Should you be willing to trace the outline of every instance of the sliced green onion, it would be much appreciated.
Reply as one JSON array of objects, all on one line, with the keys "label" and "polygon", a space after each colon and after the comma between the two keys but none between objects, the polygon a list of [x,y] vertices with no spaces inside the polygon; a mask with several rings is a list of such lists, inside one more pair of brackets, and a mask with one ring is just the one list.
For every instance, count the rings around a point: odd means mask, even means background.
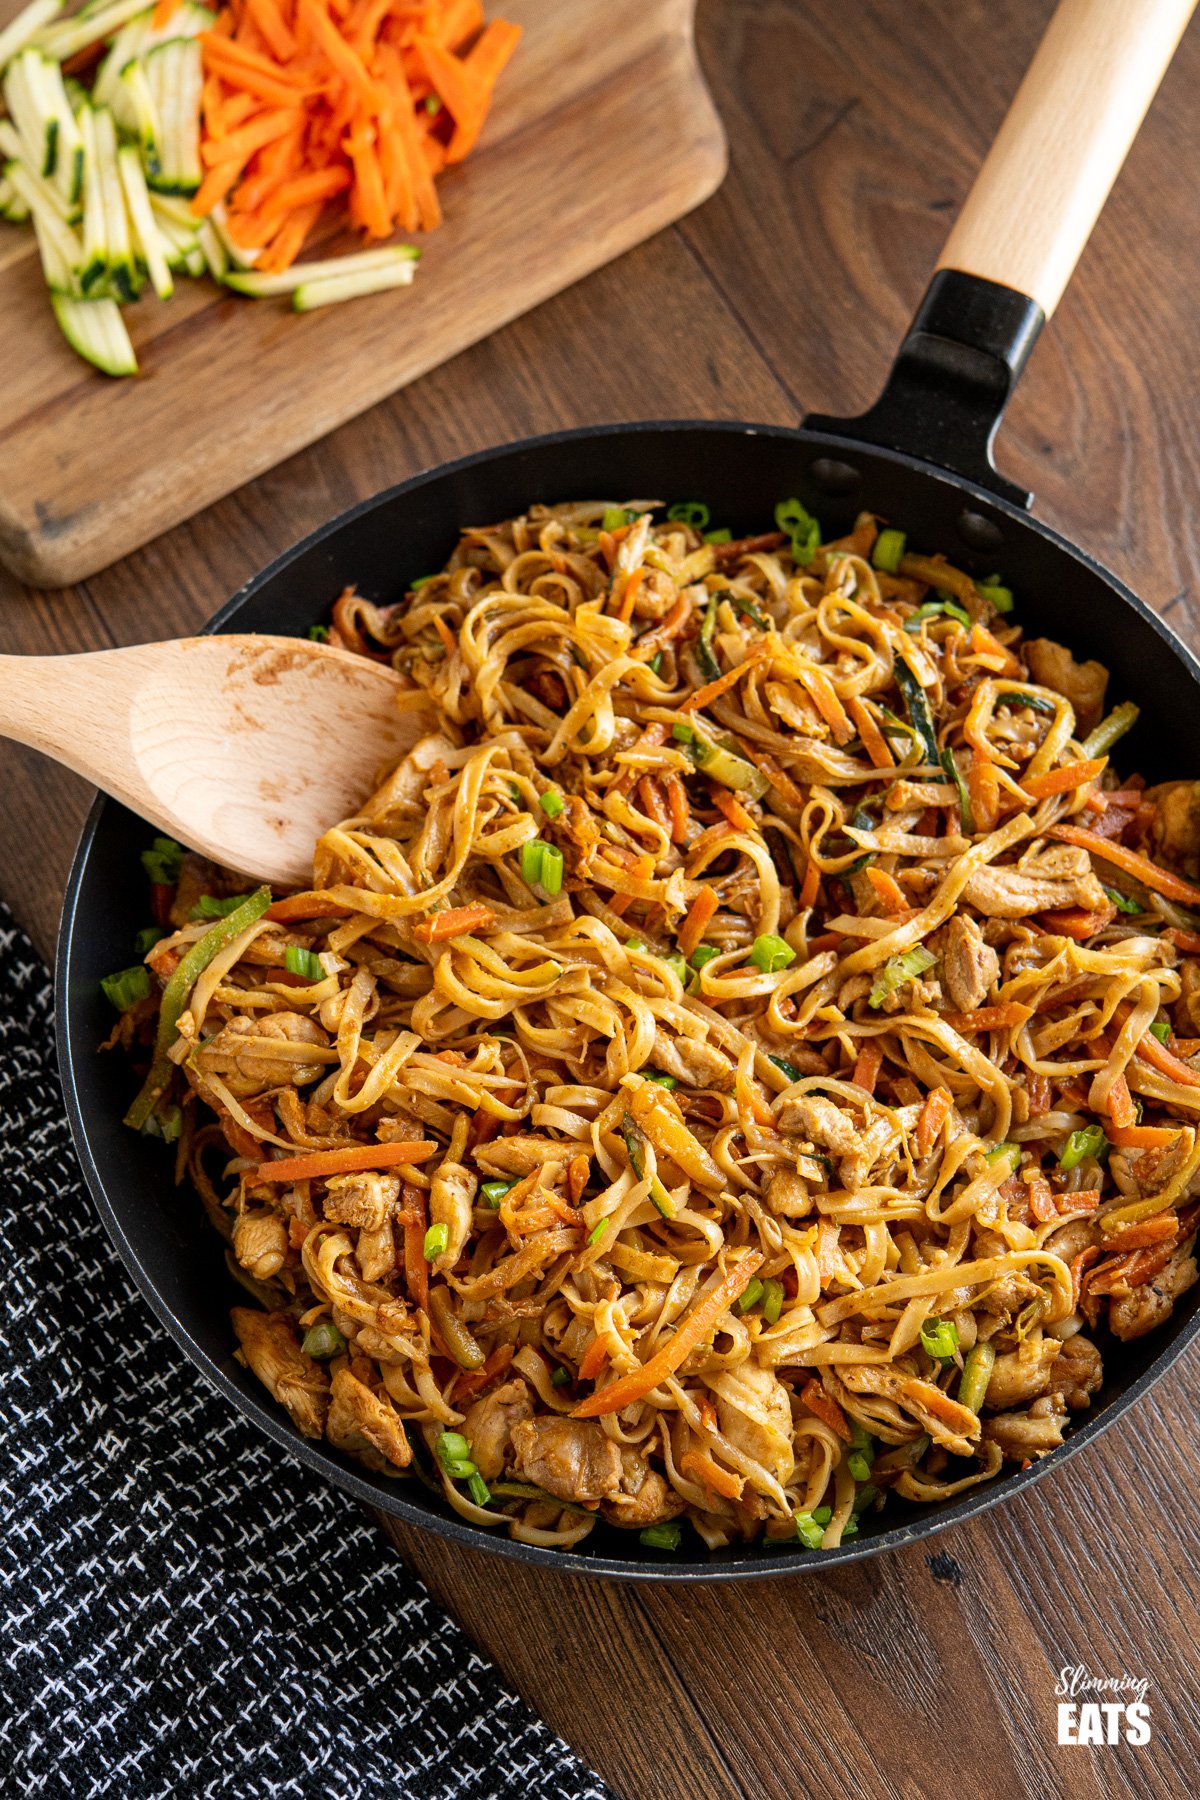
[{"label": "sliced green onion", "polygon": [[1140,710],[1133,702],[1124,702],[1109,713],[1084,741],[1082,746],[1085,758],[1093,759],[1109,751],[1115,743],[1131,729],[1138,719]]},{"label": "sliced green onion", "polygon": [[943,768],[957,790],[960,812],[961,827],[964,834],[970,837],[976,831],[972,804],[968,788],[952,750],[948,747],[942,751],[940,759]]},{"label": "sliced green onion", "polygon": [[553,819],[561,815],[564,809],[564,802],[562,796],[556,788],[550,788],[539,796],[539,806],[548,818]]},{"label": "sliced green onion", "polygon": [[855,1515],[861,1514],[878,1496],[878,1488],[869,1483],[859,1489],[855,1496],[853,1504],[853,1510]]},{"label": "sliced green onion", "polygon": [[770,621],[753,602],[746,598],[730,593],[728,597],[735,612],[739,616],[748,618],[759,628],[765,630],[769,627]]},{"label": "sliced green onion", "polygon": [[675,1089],[678,1085],[677,1079],[671,1075],[656,1069],[644,1066],[640,1072],[643,1078],[667,1089]]},{"label": "sliced green onion", "polygon": [[314,642],[321,643],[328,642],[330,635],[330,627],[323,624],[315,624],[308,629],[307,638]]},{"label": "sliced green onion", "polygon": [[957,1352],[959,1343],[957,1328],[952,1319],[928,1319],[921,1325],[920,1338],[922,1346],[931,1357],[938,1361],[944,1362],[953,1360]]},{"label": "sliced green onion", "polygon": [[691,967],[698,971],[702,970],[708,963],[721,954],[717,947],[701,943],[693,952],[690,959]]},{"label": "sliced green onion", "polygon": [[901,559],[905,554],[907,542],[906,534],[896,529],[888,528],[879,532],[872,551],[872,563],[878,569],[893,574],[898,572]]},{"label": "sliced green onion", "polygon": [[343,1353],[347,1347],[347,1340],[332,1320],[321,1320],[313,1325],[306,1331],[301,1347],[304,1354],[316,1360],[328,1360]]},{"label": "sliced green onion", "polygon": [[949,616],[965,627],[969,627],[971,623],[970,616],[964,608],[952,599],[942,599],[923,603],[905,620],[903,629],[910,635],[918,635],[922,625],[926,620],[939,616]]},{"label": "sliced green onion", "polygon": [[664,653],[660,650],[651,658],[648,666],[653,674],[656,676],[660,675],[662,667]]},{"label": "sliced green onion", "polygon": [[449,1239],[449,1228],[446,1223],[440,1222],[430,1226],[425,1233],[423,1251],[425,1260],[430,1263],[447,1250]]},{"label": "sliced green onion", "polygon": [[541,869],[539,880],[544,892],[551,897],[557,896],[562,890],[564,871],[564,860],[562,851],[553,845],[545,845],[542,852]]},{"label": "sliced green onion", "polygon": [[182,1111],[177,1105],[159,1105],[149,1116],[143,1129],[146,1135],[160,1138],[169,1144],[178,1141],[182,1130]]},{"label": "sliced green onion", "polygon": [[468,1478],[468,1487],[473,1499],[478,1506],[485,1507],[489,1505],[491,1497],[489,1488],[477,1468]]},{"label": "sliced green onion", "polygon": [[137,933],[134,942],[135,949],[139,955],[144,957],[156,944],[164,939],[168,934],[164,928],[154,925],[143,928]]},{"label": "sliced green onion", "polygon": [[165,1091],[175,1070],[168,1053],[178,1033],[178,1022],[198,977],[217,954],[231,943],[271,905],[271,890],[264,884],[233,913],[213,925],[186,952],[169,979],[161,1000],[154,1052],[150,1067],[142,1087],[126,1114],[123,1122],[135,1129],[142,1129]]},{"label": "sliced green onion", "polygon": [[661,959],[665,964],[669,966],[681,984],[686,985],[689,978],[689,971],[687,961],[679,951],[669,953]]},{"label": "sliced green onion", "polygon": [[1011,589],[995,580],[989,580],[982,583],[976,583],[976,588],[980,595],[991,604],[995,611],[1001,614],[1006,614],[1012,611],[1014,604],[1014,596]]},{"label": "sliced green onion", "polygon": [[1114,887],[1105,886],[1104,891],[1112,903],[1124,914],[1137,914],[1144,910],[1142,903],[1135,898]]},{"label": "sliced green onion", "polygon": [[169,837],[159,836],[154,839],[152,848],[141,853],[142,866],[153,885],[173,886],[178,882],[184,853],[181,845]]},{"label": "sliced green onion", "polygon": [[309,949],[289,943],[285,949],[285,963],[287,971],[315,983],[324,979],[325,972],[318,955]]},{"label": "sliced green onion", "polygon": [[768,1053],[768,1060],[783,1073],[789,1082],[795,1082],[801,1079],[801,1072],[787,1059]]},{"label": "sliced green onion", "polygon": [[607,507],[602,515],[601,528],[605,531],[611,533],[632,522],[637,515],[632,513],[627,509],[619,507]]},{"label": "sliced green onion", "polygon": [[647,948],[644,942],[636,937],[632,937],[626,940],[625,947],[629,950],[640,952],[645,952]]},{"label": "sliced green onion", "polygon": [[536,838],[527,841],[521,846],[520,857],[520,868],[522,879],[531,887],[540,882],[541,877],[543,857],[547,847],[543,840]]},{"label": "sliced green onion", "polygon": [[866,1453],[861,1450],[852,1450],[848,1456],[847,1463],[849,1471],[856,1482],[863,1483],[869,1481],[871,1469],[871,1463]]},{"label": "sliced green onion", "polygon": [[432,573],[415,579],[409,583],[408,592],[414,592],[418,591],[430,582],[436,578]]},{"label": "sliced green onion", "polygon": [[149,997],[151,988],[149,972],[142,963],[102,978],[100,985],[104,994],[118,1011],[125,1012],[136,1003]]},{"label": "sliced green onion", "polygon": [[190,915],[193,920],[216,919],[227,917],[241,906],[250,897],[247,893],[222,898],[208,894],[201,895]]},{"label": "sliced green onion", "polygon": [[588,1238],[589,1245],[597,1245],[608,1230],[610,1220],[606,1217],[600,1220],[589,1233]]},{"label": "sliced green onion", "polygon": [[565,1367],[557,1366],[553,1371],[550,1378],[552,1387],[558,1389],[570,1384],[572,1378],[570,1373]]},{"label": "sliced green onion", "polygon": [[879,1008],[888,997],[911,980],[917,978],[936,963],[936,957],[922,945],[918,945],[907,951],[888,960],[876,978],[868,996],[868,1003],[873,1008]]},{"label": "sliced green onion", "polygon": [[822,1547],[824,1529],[818,1522],[814,1514],[807,1511],[797,1511],[794,1515],[794,1520],[797,1539],[807,1548],[818,1549]]},{"label": "sliced green onion", "polygon": [[675,741],[686,744],[691,744],[696,736],[692,725],[682,722],[676,722],[672,727],[672,737]]},{"label": "sliced green onion", "polygon": [[707,531],[703,535],[703,540],[706,544],[715,545],[726,544],[732,542],[732,534],[730,528],[721,528]]},{"label": "sliced green onion", "polygon": [[515,1180],[496,1179],[485,1181],[482,1185],[480,1191],[487,1207],[493,1210],[498,1210],[504,1197],[517,1184]]},{"label": "sliced green onion", "polygon": [[764,1292],[764,1284],[756,1275],[734,1303],[734,1309],[739,1315],[747,1312],[762,1299]]},{"label": "sliced green onion", "polygon": [[1059,1167],[1066,1172],[1073,1169],[1087,1157],[1099,1158],[1108,1142],[1103,1128],[1099,1124],[1078,1129],[1070,1133],[1059,1156]]},{"label": "sliced green onion", "polygon": [[783,938],[772,932],[757,936],[749,952],[749,961],[765,973],[774,973],[786,968],[795,960],[796,952]]},{"label": "sliced green onion", "polygon": [[768,1279],[763,1282],[762,1309],[763,1317],[767,1323],[773,1325],[779,1321],[785,1296],[782,1283],[774,1279]]},{"label": "sliced green onion", "polygon": [[1148,1029],[1157,1039],[1161,1044],[1166,1044],[1171,1034],[1171,1026],[1165,1021],[1155,1021],[1149,1025]]},{"label": "sliced green onion", "polygon": [[668,508],[666,516],[669,522],[682,523],[702,533],[710,523],[709,509],[705,504],[697,502],[682,502]]},{"label": "sliced green onion", "polygon": [[985,1161],[990,1164],[994,1164],[1003,1158],[1008,1160],[1014,1173],[1019,1166],[1021,1157],[1021,1150],[1020,1145],[1010,1142],[1000,1142],[985,1153]]},{"label": "sliced green onion", "polygon": [[444,1469],[449,1473],[455,1468],[466,1467],[473,1470],[475,1466],[472,1460],[471,1447],[466,1437],[457,1432],[443,1431],[436,1441],[435,1448],[438,1459]]},{"label": "sliced green onion", "polygon": [[821,544],[821,529],[817,520],[810,515],[798,499],[790,498],[777,504],[774,510],[775,521],[778,529],[788,534],[791,539],[791,549],[794,561],[800,566],[808,566]]},{"label": "sliced green onion", "polygon": [[697,643],[697,656],[704,674],[707,680],[715,680],[721,673],[714,649],[714,638],[719,600],[719,596],[714,594],[709,600],[705,610]]},{"label": "sliced green onion", "polygon": [[823,1505],[813,1509],[811,1516],[816,1523],[822,1526],[828,1525],[832,1518],[832,1507],[828,1505]]},{"label": "sliced green onion", "polygon": [[959,1403],[978,1414],[983,1403],[996,1359],[996,1352],[991,1342],[981,1341],[974,1346],[967,1355],[959,1384],[957,1396]]},{"label": "sliced green onion", "polygon": [[1047,1295],[1043,1292],[1030,1301],[1018,1314],[1014,1323],[1015,1334],[1019,1343],[1025,1340],[1038,1323],[1047,1303]]},{"label": "sliced green onion", "polygon": [[941,765],[935,730],[926,695],[916,676],[900,656],[894,658],[894,675],[905,701],[911,723],[922,745],[928,763],[936,766]]},{"label": "sliced green onion", "polygon": [[682,1538],[682,1528],[679,1523],[672,1521],[657,1524],[644,1528],[639,1535],[639,1542],[647,1548],[674,1551],[679,1548]]}]

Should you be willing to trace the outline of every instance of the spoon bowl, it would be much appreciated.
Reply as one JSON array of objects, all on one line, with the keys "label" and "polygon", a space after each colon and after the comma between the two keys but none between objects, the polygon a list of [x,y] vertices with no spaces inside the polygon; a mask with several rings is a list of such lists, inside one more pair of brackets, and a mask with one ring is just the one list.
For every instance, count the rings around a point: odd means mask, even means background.
[{"label": "spoon bowl", "polygon": [[355,812],[381,771],[404,754],[433,723],[425,694],[405,686],[388,666],[305,638],[236,634],[198,637],[62,657],[0,657],[0,732],[65,763],[167,833],[230,869],[276,886],[297,887],[311,880],[313,845],[324,830]]}]

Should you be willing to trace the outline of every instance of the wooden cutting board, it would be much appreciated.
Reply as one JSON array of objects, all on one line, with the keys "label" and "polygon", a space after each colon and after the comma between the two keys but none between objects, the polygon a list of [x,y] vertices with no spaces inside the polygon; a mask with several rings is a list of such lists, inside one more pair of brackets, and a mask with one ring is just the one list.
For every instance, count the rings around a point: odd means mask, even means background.
[{"label": "wooden cutting board", "polygon": [[[85,578],[267,469],[668,224],[714,192],[725,170],[725,138],[695,60],[692,31],[695,0],[506,0],[493,8],[526,28],[517,54],[502,79],[490,121],[474,157],[438,184],[447,222],[426,240],[414,287],[299,316],[283,302],[243,300],[205,281],[180,280],[169,304],[147,298],[126,312],[142,373],[117,382],[88,370],[61,340],[48,305],[31,230],[0,223],[0,559],[34,586],[64,585]],[[0,0],[0,22],[16,10],[11,0]]]}]

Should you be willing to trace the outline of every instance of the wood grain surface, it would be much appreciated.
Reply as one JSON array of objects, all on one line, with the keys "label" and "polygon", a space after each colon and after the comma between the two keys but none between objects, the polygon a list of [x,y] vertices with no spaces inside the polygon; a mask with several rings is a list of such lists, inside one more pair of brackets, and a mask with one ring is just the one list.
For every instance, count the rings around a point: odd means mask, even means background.
[{"label": "wood grain surface", "polygon": [[422,241],[422,264],[412,288],[298,317],[282,302],[247,302],[208,282],[180,282],[169,306],[147,297],[127,314],[142,373],[117,383],[90,370],[64,344],[48,305],[32,230],[0,224],[0,331],[6,379],[0,384],[0,557],[23,578],[43,585],[80,579],[133,550],[635,244],[711,194],[725,170],[724,138],[697,70],[692,45],[693,0],[509,0],[505,12],[526,29],[518,54],[503,77],[479,153],[439,183],[446,224]]},{"label": "wood grain surface", "polygon": [[[1193,1354],[1097,1445],[1021,1500],[915,1549],[825,1576],[670,1590],[568,1581],[397,1530],[398,1549],[536,1707],[629,1800],[904,1797],[1169,1799],[1192,1791],[1200,1744],[1194,1672],[1200,1629],[1200,1462]],[[809,407],[849,414],[872,400],[945,235],[1049,15],[1049,0],[955,0],[899,0],[702,0],[700,53],[732,143],[731,179],[703,209],[102,576],[59,595],[26,594],[0,577],[0,649],[53,652],[191,629],[273,553],[336,510],[421,466],[513,435],[596,419],[705,414],[789,422]],[[1059,311],[1032,360],[999,447],[1002,466],[1037,492],[1039,513],[1108,562],[1200,648],[1200,361],[1196,353],[1195,295],[1199,288],[1200,29],[1186,38]],[[50,949],[68,857],[89,795],[79,781],[0,744],[1,890],[44,949]],[[1146,1748],[1057,1746],[1054,1687],[1060,1667],[1148,1679],[1153,1736]]]}]

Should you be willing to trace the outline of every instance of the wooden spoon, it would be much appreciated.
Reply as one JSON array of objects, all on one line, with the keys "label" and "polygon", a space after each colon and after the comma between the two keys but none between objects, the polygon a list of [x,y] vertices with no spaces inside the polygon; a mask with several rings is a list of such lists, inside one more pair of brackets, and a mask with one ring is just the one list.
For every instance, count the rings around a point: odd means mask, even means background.
[{"label": "wooden spoon", "polygon": [[260,635],[213,635],[90,653],[49,657],[0,656],[0,733],[63,762],[165,832],[232,870],[286,887],[311,884],[314,844],[323,831],[352,814],[370,793],[380,771],[400,758],[435,723],[426,696],[403,688],[395,671],[363,657],[302,639]]}]

